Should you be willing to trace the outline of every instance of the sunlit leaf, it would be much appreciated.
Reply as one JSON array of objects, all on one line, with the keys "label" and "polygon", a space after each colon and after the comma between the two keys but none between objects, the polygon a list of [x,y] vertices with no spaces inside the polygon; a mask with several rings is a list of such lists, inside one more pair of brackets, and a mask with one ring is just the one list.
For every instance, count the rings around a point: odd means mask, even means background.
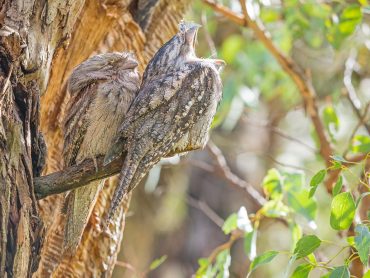
[{"label": "sunlit leaf", "polygon": [[249,274],[255,270],[255,269],[264,264],[266,264],[272,261],[279,253],[280,252],[274,251],[267,251],[262,254],[258,256],[254,259],[250,265],[249,272]]},{"label": "sunlit leaf", "polygon": [[266,216],[269,217],[275,218],[276,217],[285,217],[288,215],[289,209],[289,208],[280,201],[274,200],[270,200],[264,204],[261,210],[261,213]]},{"label": "sunlit leaf", "polygon": [[250,260],[252,261],[256,256],[256,246],[257,232],[255,229],[254,231],[247,233],[246,234],[244,238],[244,248],[245,252]]},{"label": "sunlit leaf", "polygon": [[307,263],[308,264],[302,264],[300,265],[296,268],[291,276],[291,278],[307,278],[310,272],[313,268],[313,266],[312,265]]},{"label": "sunlit leaf", "polygon": [[354,236],[348,236],[350,237],[346,237],[348,238],[346,239],[349,245],[353,247],[355,247],[355,241]]},{"label": "sunlit leaf", "polygon": [[302,237],[302,229],[298,224],[294,223],[290,223],[289,225],[290,231],[291,229],[292,239],[292,244],[293,248],[294,248],[299,239]]},{"label": "sunlit leaf", "polygon": [[309,197],[309,193],[307,190],[303,189],[302,190],[298,192],[290,191],[287,192],[287,199],[289,207],[291,207],[295,212],[300,214],[310,221],[315,219],[317,211],[317,205],[315,200]]},{"label": "sunlit leaf", "polygon": [[321,241],[317,236],[313,235],[308,235],[303,237],[297,242],[295,250],[294,249],[294,254],[297,254],[297,259],[304,257],[310,254],[314,251],[320,246],[321,242]]},{"label": "sunlit leaf", "polygon": [[165,255],[161,257],[157,259],[156,259],[150,264],[149,268],[150,270],[154,270],[160,266],[167,258],[167,255]]},{"label": "sunlit leaf", "polygon": [[319,185],[324,179],[326,175],[327,171],[325,169],[321,169],[323,170],[318,171],[312,178],[310,182],[310,186],[313,187]]},{"label": "sunlit leaf", "polygon": [[342,187],[343,183],[343,179],[341,175],[340,175],[333,188],[333,192],[332,190],[333,196],[335,196],[341,192]]},{"label": "sunlit leaf", "polygon": [[278,170],[277,170],[273,168],[269,170],[267,174],[263,180],[263,184],[262,185],[268,196],[272,199],[277,199],[281,197],[282,195],[282,178]]},{"label": "sunlit leaf", "polygon": [[226,219],[222,227],[222,231],[223,230],[225,234],[229,234],[230,233],[234,230],[238,228],[237,223],[238,219],[238,215],[235,213],[233,213]]},{"label": "sunlit leaf", "polygon": [[360,135],[356,135],[353,140],[353,143],[351,149],[353,153],[366,153],[370,152],[370,136]]},{"label": "sunlit leaf", "polygon": [[361,261],[364,265],[367,265],[368,261],[370,246],[370,234],[369,229],[366,225],[360,224],[355,227],[355,233],[356,231],[355,240],[355,246],[357,250],[360,257]]},{"label": "sunlit leaf", "polygon": [[199,278],[204,277],[205,273],[206,275],[207,270],[210,265],[210,262],[208,258],[199,258],[198,261],[199,267],[196,273],[196,278]]},{"label": "sunlit leaf", "polygon": [[247,233],[253,231],[253,228],[246,209],[243,205],[239,210],[237,214],[237,227],[241,230],[247,232]]},{"label": "sunlit leaf", "polygon": [[334,106],[327,106],[323,111],[323,119],[326,130],[328,131],[332,139],[334,140],[334,133],[338,131],[339,127],[339,120],[337,115],[333,107]]},{"label": "sunlit leaf", "polygon": [[332,201],[331,207],[330,224],[333,229],[338,230],[343,230],[348,229],[353,221],[355,214],[356,206],[351,193],[347,192],[342,192],[334,197]]}]

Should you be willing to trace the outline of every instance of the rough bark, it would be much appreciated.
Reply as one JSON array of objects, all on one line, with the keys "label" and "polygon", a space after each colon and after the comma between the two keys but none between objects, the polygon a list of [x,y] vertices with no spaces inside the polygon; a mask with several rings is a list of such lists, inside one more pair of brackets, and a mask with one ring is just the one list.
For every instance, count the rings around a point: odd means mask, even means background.
[{"label": "rough bark", "polygon": [[112,179],[105,187],[100,195],[76,255],[72,257],[60,257],[63,221],[59,210],[63,196],[53,196],[37,203],[33,188],[33,178],[39,176],[44,158],[44,149],[43,138],[39,130],[39,114],[40,124],[48,149],[44,174],[62,169],[61,153],[62,137],[60,128],[65,101],[65,83],[72,69],[78,64],[94,53],[113,51],[133,51],[138,57],[141,71],[158,48],[176,32],[179,23],[190,1],[150,0],[146,1],[114,0],[24,1],[0,0],[0,151],[0,188],[1,192],[0,213],[0,277],[29,277],[37,270],[34,277],[45,277],[92,276],[110,276],[120,244],[124,227],[124,213],[129,204],[129,196],[122,208],[109,235],[102,233],[99,229],[100,218],[105,214],[114,188]]}]

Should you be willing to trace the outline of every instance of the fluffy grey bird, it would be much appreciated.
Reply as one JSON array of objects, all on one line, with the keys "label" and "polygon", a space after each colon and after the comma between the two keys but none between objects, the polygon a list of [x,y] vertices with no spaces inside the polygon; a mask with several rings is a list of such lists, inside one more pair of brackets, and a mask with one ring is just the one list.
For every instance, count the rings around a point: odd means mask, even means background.
[{"label": "fluffy grey bird", "polygon": [[208,132],[219,102],[222,96],[222,86],[219,71],[224,65],[223,60],[211,59],[203,59],[196,57],[194,47],[199,26],[191,23],[181,23],[179,32],[158,51],[148,65],[144,74],[142,84],[138,94],[130,108],[115,140],[114,144],[105,157],[105,164],[109,163],[123,152],[127,153],[120,175],[119,183],[113,197],[108,218],[112,218],[124,195],[137,185],[146,173],[163,157],[198,149],[203,148],[208,139]]},{"label": "fluffy grey bird", "polygon": [[[95,158],[99,155],[105,155],[123,120],[139,88],[140,80],[137,70],[137,62],[133,54],[114,52],[93,56],[76,67],[70,77],[68,87],[70,99],[67,105],[64,126],[64,156],[65,166],[77,164],[88,158]],[[83,231],[88,220],[99,191],[105,181],[97,181],[69,192],[67,196],[65,206],[66,220],[64,249],[73,254],[79,244]]]}]

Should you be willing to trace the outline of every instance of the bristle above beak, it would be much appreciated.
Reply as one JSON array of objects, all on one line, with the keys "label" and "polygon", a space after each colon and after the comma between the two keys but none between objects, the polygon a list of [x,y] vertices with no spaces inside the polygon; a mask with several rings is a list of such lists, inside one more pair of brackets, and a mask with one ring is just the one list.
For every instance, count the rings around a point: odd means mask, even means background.
[{"label": "bristle above beak", "polygon": [[218,59],[210,59],[213,63],[218,71],[220,71],[226,66],[226,62],[224,60]]}]

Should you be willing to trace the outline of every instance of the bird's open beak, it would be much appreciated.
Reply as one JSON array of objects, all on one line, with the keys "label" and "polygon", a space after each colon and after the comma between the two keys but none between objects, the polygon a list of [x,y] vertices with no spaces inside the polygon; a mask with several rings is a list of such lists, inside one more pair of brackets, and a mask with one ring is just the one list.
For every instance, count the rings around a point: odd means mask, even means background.
[{"label": "bird's open beak", "polygon": [[185,34],[186,43],[190,46],[192,46],[195,50],[195,46],[197,35],[198,30],[201,26],[201,25],[194,23],[186,23],[186,27]]}]

